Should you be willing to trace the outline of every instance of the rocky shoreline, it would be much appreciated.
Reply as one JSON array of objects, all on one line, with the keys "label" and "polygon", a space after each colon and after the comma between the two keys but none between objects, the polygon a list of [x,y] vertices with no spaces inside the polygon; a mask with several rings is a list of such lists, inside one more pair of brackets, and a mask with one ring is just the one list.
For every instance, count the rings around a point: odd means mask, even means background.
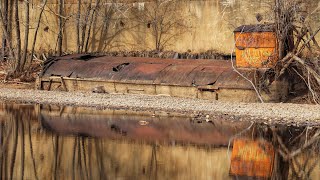
[{"label": "rocky shoreline", "polygon": [[103,94],[80,92],[39,91],[39,90],[26,89],[0,88],[0,100],[6,102],[28,103],[43,104],[53,104],[67,106],[80,106],[102,108],[123,109],[139,111],[155,111],[174,112],[183,114],[187,116],[197,116],[202,115],[211,119],[220,119],[259,122],[268,124],[281,123],[279,124],[302,125],[316,125],[320,124],[320,106],[318,105],[279,103],[268,103],[264,104],[256,103],[247,103],[221,102],[197,99],[179,98],[175,97],[126,94]]}]

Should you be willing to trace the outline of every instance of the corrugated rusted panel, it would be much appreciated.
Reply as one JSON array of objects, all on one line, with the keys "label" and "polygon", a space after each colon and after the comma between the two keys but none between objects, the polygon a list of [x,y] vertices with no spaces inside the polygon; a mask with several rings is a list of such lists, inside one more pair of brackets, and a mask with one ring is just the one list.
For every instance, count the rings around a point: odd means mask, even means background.
[{"label": "corrugated rusted panel", "polygon": [[186,60],[164,59],[146,58],[98,57],[96,58],[89,55],[71,55],[69,56],[64,56],[53,59],[52,64],[46,68],[43,74],[43,77],[49,77],[53,75],[66,77],[86,79],[95,79],[100,80],[124,82],[142,84],[159,84],[185,86],[199,86],[214,85],[214,88],[224,87],[231,88],[251,88],[250,84],[233,71],[230,61],[200,60]]},{"label": "corrugated rusted panel", "polygon": [[[213,86],[216,89],[222,88],[229,89],[243,89],[252,90],[253,88],[251,84],[245,79],[242,77],[236,72],[232,70],[230,70],[222,72]],[[239,70],[241,74],[242,74],[249,79],[252,80],[254,79],[254,72],[253,72],[249,70]]]},{"label": "corrugated rusted panel", "polygon": [[233,149],[232,153],[231,160],[230,174],[237,176],[259,177],[262,178],[270,178],[272,174],[273,165],[274,157],[274,150],[271,144],[264,140],[258,140],[254,141],[249,139],[235,139],[233,145]]},{"label": "corrugated rusted panel", "polygon": [[274,66],[278,59],[277,54],[277,43],[276,34],[273,32],[259,32],[245,33],[235,32],[236,50],[236,67],[255,68],[261,68],[266,67],[270,68]]},{"label": "corrugated rusted panel", "polygon": [[201,65],[203,66],[199,66],[192,71],[189,75],[194,81],[194,84],[198,86],[201,86],[212,85],[216,82],[218,78],[223,72],[227,70],[227,71],[231,69],[230,68],[222,66],[205,66]]},{"label": "corrugated rusted panel", "polygon": [[273,32],[262,32],[256,33],[258,32],[254,32],[252,33],[235,33],[235,35],[236,47],[253,48],[275,48],[277,40],[276,39],[276,34]]},{"label": "corrugated rusted panel", "polygon": [[171,65],[164,69],[161,73],[155,80],[154,82],[157,84],[164,84],[175,85],[190,86],[195,85],[194,78],[194,76],[190,76],[191,72],[198,67],[198,65],[186,64],[181,64],[177,65]]},{"label": "corrugated rusted panel", "polygon": [[114,73],[114,77],[113,75],[112,80],[115,80],[123,82],[143,83],[143,82],[147,83],[147,82],[151,83],[159,76],[160,72],[168,66],[170,65],[166,64],[157,64],[137,63],[129,63],[128,65],[124,65],[124,67],[120,70],[118,72]]},{"label": "corrugated rusted panel", "polygon": [[44,76],[49,77],[53,75],[58,76],[66,77],[70,77],[74,71],[78,70],[76,69],[81,69],[85,66],[85,62],[83,61],[64,60],[63,60],[60,60],[54,63],[44,72]]},{"label": "corrugated rusted panel", "polygon": [[73,75],[74,75],[73,77],[89,78],[93,78],[102,79],[108,78],[113,75],[105,74],[105,72],[112,72],[112,66],[118,64],[110,63],[104,63],[98,62],[94,63],[89,61],[84,64],[84,67],[79,68],[74,71]]}]

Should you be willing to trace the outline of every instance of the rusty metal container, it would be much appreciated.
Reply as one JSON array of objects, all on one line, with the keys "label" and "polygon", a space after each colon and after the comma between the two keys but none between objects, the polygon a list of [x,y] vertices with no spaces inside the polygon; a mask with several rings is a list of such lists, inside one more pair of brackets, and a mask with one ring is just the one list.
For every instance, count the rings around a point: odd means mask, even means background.
[{"label": "rusty metal container", "polygon": [[278,59],[278,55],[277,40],[274,26],[269,24],[267,25],[246,25],[236,28],[234,32],[236,49],[236,66],[239,68],[272,68],[276,63]]},{"label": "rusty metal container", "polygon": [[268,142],[264,140],[254,140],[242,138],[234,140],[232,153],[231,160],[230,174],[235,176],[252,177],[256,177],[266,179],[270,178],[272,174],[274,158],[274,149],[272,145]]}]

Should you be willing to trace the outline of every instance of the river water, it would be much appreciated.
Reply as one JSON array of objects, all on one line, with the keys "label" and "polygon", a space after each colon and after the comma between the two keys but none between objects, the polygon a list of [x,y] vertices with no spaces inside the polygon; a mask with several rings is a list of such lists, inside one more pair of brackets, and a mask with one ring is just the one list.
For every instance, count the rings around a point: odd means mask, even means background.
[{"label": "river water", "polygon": [[280,125],[271,125],[236,121],[232,122],[219,119],[212,121],[204,115],[199,114],[192,117],[184,117],[177,114],[171,114],[163,112],[144,112],[76,107],[62,107],[50,105],[42,105],[10,104],[1,103],[0,108],[0,179],[267,179],[271,177],[275,179],[319,179],[319,157],[318,150],[319,132],[317,127],[299,127]]}]

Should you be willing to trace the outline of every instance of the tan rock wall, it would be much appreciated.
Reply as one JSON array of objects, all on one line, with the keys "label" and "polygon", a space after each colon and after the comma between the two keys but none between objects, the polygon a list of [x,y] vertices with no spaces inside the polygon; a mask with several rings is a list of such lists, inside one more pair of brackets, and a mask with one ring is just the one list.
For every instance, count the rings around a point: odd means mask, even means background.
[{"label": "tan rock wall", "polygon": [[[272,0],[240,0],[211,0],[197,1],[180,1],[181,12],[176,14],[178,16],[185,15],[187,24],[189,28],[186,32],[172,40],[165,50],[172,50],[182,52],[188,51],[197,52],[213,49],[223,53],[230,53],[233,49],[233,31],[235,27],[245,24],[253,24],[257,23],[255,16],[258,13],[262,14],[264,18],[262,22],[271,22],[272,17],[271,10]],[[155,49],[154,40],[151,35],[151,29],[147,27],[147,24],[139,24],[134,16],[133,10],[138,8],[143,11],[150,6],[150,2],[144,2],[140,1],[139,3],[126,3],[128,9],[121,12],[117,12],[108,26],[103,26],[103,18],[99,16],[94,24],[96,31],[92,32],[89,44],[89,51],[144,50]],[[57,49],[58,25],[57,5],[53,2],[49,1],[44,13],[41,23],[37,45],[37,50],[44,51],[53,51]],[[63,51],[67,52],[75,52],[77,48],[76,41],[77,5],[74,0],[66,1],[64,18],[66,21],[64,31]],[[35,0],[31,7],[31,14],[30,39],[32,39],[36,25],[37,18],[40,11],[40,5]],[[320,12],[313,13],[312,25],[315,26],[319,21]],[[107,37],[104,42],[100,33],[102,28],[109,28]],[[319,6],[316,0],[310,5],[309,9],[311,10]],[[21,23],[24,24],[23,11],[23,6],[21,3]],[[85,12],[82,12],[82,22],[90,22],[84,19]],[[81,9],[86,10],[87,5],[83,4]],[[24,26],[22,25],[21,33],[24,31]],[[105,3],[105,8],[111,4]],[[172,15],[172,19],[178,18]],[[176,29],[173,31],[180,31]],[[100,42],[100,48],[98,48]]]}]

